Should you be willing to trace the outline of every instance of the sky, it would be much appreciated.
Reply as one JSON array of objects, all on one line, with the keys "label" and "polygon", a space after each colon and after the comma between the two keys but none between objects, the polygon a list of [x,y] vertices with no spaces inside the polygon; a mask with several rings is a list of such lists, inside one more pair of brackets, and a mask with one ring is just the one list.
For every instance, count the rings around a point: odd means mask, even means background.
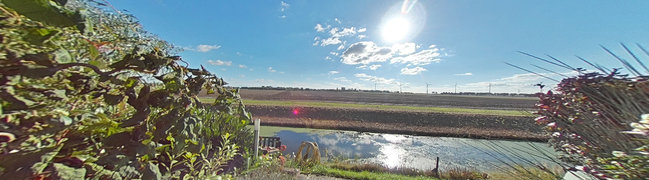
[{"label": "sky", "polygon": [[560,76],[532,66],[536,65],[561,74],[572,75],[577,73],[522,55],[519,51],[546,58],[550,55],[573,66],[594,69],[577,59],[576,55],[595,63],[611,68],[621,68],[621,64],[599,46],[605,46],[622,58],[632,61],[632,57],[620,46],[622,42],[647,63],[649,59],[635,44],[649,46],[649,1],[593,1],[581,0],[565,1],[559,0],[537,1],[503,0],[493,1],[457,0],[396,1],[388,0],[361,0],[299,1],[290,0],[238,1],[116,0],[108,0],[116,9],[124,9],[135,16],[147,31],[184,50],[179,54],[193,67],[203,66],[233,86],[262,86],[320,88],[333,89],[342,87],[359,89],[399,91],[420,93],[431,92],[455,92],[533,93],[540,90],[532,84],[542,83],[552,87],[556,82],[507,65],[505,61],[560,80]]}]

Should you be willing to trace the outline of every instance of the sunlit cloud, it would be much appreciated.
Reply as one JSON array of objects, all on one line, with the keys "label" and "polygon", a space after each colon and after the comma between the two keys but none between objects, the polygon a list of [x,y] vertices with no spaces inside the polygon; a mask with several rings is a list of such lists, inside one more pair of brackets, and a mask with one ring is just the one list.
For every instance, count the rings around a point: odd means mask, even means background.
[{"label": "sunlit cloud", "polygon": [[361,32],[366,32],[367,29],[365,28],[361,28],[356,32],[363,33]]},{"label": "sunlit cloud", "polygon": [[328,75],[332,75],[337,74],[340,72],[338,71],[330,71],[329,70]]},{"label": "sunlit cloud", "polygon": [[334,18],[334,21],[338,23],[339,24],[343,23],[340,21],[342,20],[337,19],[339,18]]},{"label": "sunlit cloud", "polygon": [[358,39],[363,39],[367,37],[366,35],[358,35]]},{"label": "sunlit cloud", "polygon": [[414,53],[416,51],[416,47],[415,43],[404,43],[400,44],[394,44],[391,48],[399,53],[399,55],[406,55]]},{"label": "sunlit cloud", "polygon": [[207,62],[212,65],[219,66],[230,66],[232,63],[232,61],[228,61],[216,60],[208,60]]},{"label": "sunlit cloud", "polygon": [[472,76],[473,74],[469,72],[466,73],[456,74],[453,75],[460,76]]},{"label": "sunlit cloud", "polygon": [[428,71],[426,69],[418,66],[419,67],[410,68],[406,67],[401,69],[401,74],[404,75],[415,75],[419,74],[424,71]]},{"label": "sunlit cloud", "polygon": [[183,49],[191,51],[204,52],[209,52],[209,51],[218,49],[222,46],[218,45],[198,45],[195,47],[184,47]]},{"label": "sunlit cloud", "polygon": [[342,41],[337,37],[329,37],[331,38],[323,39],[320,43],[320,45],[323,46],[334,45],[342,43]]},{"label": "sunlit cloud", "polygon": [[241,64],[239,65],[238,66],[238,67],[243,69],[247,68],[247,66],[242,64]]},{"label": "sunlit cloud", "polygon": [[363,65],[356,67],[359,69],[363,69],[376,70],[383,65],[377,64],[373,65]]},{"label": "sunlit cloud", "polygon": [[337,49],[338,50],[343,50],[344,49],[344,45],[341,44]]},{"label": "sunlit cloud", "polygon": [[395,79],[388,79],[380,77],[368,75],[363,73],[360,73],[353,75],[361,80],[373,82],[381,84],[393,84],[396,82]]},{"label": "sunlit cloud", "polygon": [[272,68],[274,67],[269,67],[267,68],[268,72],[269,72],[273,73],[277,71],[274,69]]},{"label": "sunlit cloud", "polygon": [[[331,25],[316,24],[314,27],[314,30],[323,36],[315,36],[313,46],[319,45],[324,47],[325,46],[331,45],[344,44],[344,41],[340,38],[344,38],[353,37],[359,35],[361,39],[366,37],[365,35],[359,34],[367,31],[367,28],[347,27],[331,27]],[[345,47],[338,46],[337,50],[341,50]],[[339,19],[335,21],[340,21]]]},{"label": "sunlit cloud", "polygon": [[368,41],[364,41],[362,42],[358,42],[350,45],[341,55],[342,61],[345,64],[355,65],[356,64],[368,64],[378,62],[384,62],[391,58],[393,53],[392,49],[388,47],[383,47],[377,46],[374,42]]},{"label": "sunlit cloud", "polygon": [[324,27],[320,24],[315,24],[317,25],[313,28],[318,32],[323,32],[329,28],[331,26]]},{"label": "sunlit cloud", "polygon": [[439,51],[439,49],[435,48],[431,49],[428,49],[420,51],[416,53],[401,57],[397,57],[390,60],[390,63],[393,64],[395,63],[406,64],[409,66],[418,66],[431,64],[433,62],[439,62],[441,61],[440,56],[441,58],[441,54],[437,51]]}]

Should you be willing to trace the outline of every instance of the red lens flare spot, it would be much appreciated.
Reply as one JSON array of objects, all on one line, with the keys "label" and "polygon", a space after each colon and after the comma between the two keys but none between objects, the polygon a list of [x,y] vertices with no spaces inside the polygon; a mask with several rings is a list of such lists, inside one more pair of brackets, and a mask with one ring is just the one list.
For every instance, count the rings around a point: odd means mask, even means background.
[{"label": "red lens flare spot", "polygon": [[295,115],[298,115],[300,113],[298,109],[293,109],[292,113]]}]

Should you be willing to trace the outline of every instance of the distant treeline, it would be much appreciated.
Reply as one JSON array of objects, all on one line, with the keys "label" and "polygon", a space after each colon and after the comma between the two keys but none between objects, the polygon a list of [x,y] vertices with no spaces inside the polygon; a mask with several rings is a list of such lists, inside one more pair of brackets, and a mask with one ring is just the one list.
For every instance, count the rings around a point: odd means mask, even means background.
[{"label": "distant treeline", "polygon": [[[341,91],[364,92],[369,92],[390,93],[413,94],[415,94],[411,92],[388,91],[386,90],[368,90],[352,88],[347,88],[343,87],[334,89],[317,89],[313,88],[293,87],[282,87],[264,86],[259,87],[233,87],[236,88],[245,89],[268,90],[279,90],[312,91]],[[454,95],[462,95],[485,96],[508,96],[531,97],[537,97],[537,94],[517,93],[496,93],[474,92],[461,92],[457,93],[451,92],[440,92],[442,93],[435,92],[431,92],[431,94]]]}]

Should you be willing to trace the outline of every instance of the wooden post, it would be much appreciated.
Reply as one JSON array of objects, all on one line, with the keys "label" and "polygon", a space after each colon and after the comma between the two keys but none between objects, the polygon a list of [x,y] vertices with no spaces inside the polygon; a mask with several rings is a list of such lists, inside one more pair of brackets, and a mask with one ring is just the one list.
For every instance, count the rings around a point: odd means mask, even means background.
[{"label": "wooden post", "polygon": [[254,137],[255,135],[254,144],[254,156],[256,162],[258,159],[259,142],[260,126],[260,119],[256,119],[255,121],[254,119]]}]

